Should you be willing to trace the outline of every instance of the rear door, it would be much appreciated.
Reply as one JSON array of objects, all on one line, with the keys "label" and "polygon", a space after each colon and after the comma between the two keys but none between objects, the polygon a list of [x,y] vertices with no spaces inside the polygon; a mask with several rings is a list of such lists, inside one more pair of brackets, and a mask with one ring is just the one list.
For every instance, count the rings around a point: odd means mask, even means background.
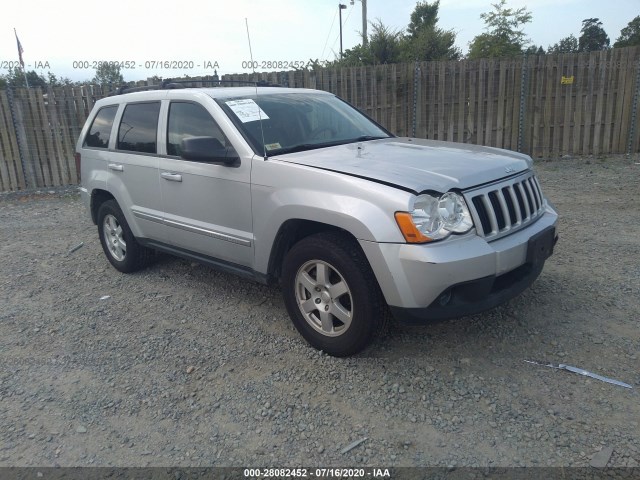
[{"label": "rear door", "polygon": [[229,264],[250,267],[253,263],[253,246],[250,180],[251,162],[245,159],[234,166],[183,160],[180,156],[181,140],[188,137],[212,136],[218,139],[222,145],[233,148],[212,114],[215,110],[210,101],[207,108],[200,102],[174,99],[166,102],[163,118],[166,122],[164,146],[167,155],[160,159],[160,187],[164,211],[164,222],[167,228],[168,243],[180,249],[201,254]]},{"label": "rear door", "polygon": [[82,183],[89,193],[94,189],[104,190],[107,185],[108,172],[107,167],[111,154],[109,148],[111,141],[114,121],[119,108],[118,104],[104,105],[98,110],[89,127],[86,131],[82,144],[77,151],[81,153],[82,169]]},{"label": "rear door", "polygon": [[159,100],[129,103],[124,105],[116,119],[118,123],[115,151],[111,152],[107,167],[110,171],[108,179],[108,188],[114,195],[118,201],[134,234],[138,237],[142,237],[161,241],[165,239],[165,228],[162,222],[162,204],[160,194],[158,166],[159,160],[157,155],[158,145],[157,132],[161,103]]}]

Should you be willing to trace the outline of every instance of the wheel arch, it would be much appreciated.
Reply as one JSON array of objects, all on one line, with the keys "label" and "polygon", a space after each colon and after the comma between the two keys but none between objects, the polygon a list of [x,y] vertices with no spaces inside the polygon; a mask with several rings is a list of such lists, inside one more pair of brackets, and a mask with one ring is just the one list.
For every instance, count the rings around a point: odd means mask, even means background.
[{"label": "wheel arch", "polygon": [[93,223],[97,225],[97,218],[100,207],[103,203],[109,200],[116,200],[112,194],[106,190],[100,189],[94,189],[91,193],[90,210]]},{"label": "wheel arch", "polygon": [[334,232],[349,238],[360,248],[356,238],[352,233],[342,228],[333,225],[311,220],[303,219],[289,219],[282,224],[276,234],[270,254],[268,264],[268,269],[267,273],[269,281],[273,283],[279,281],[282,271],[282,263],[287,253],[296,243],[309,236],[323,232]]}]

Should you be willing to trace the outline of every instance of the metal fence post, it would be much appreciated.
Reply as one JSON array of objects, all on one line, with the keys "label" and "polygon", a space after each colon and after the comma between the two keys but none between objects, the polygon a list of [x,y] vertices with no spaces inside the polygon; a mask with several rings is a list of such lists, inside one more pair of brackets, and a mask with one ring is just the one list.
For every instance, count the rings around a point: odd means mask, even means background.
[{"label": "metal fence post", "polygon": [[25,152],[25,139],[23,134],[24,132],[22,128],[19,128],[15,107],[13,86],[9,84],[7,87],[7,96],[11,118],[17,145],[19,158],[25,184],[25,188],[33,187],[35,185],[30,185],[30,176],[27,171]]},{"label": "metal fence post", "polygon": [[412,128],[412,132],[411,136],[415,138],[416,136],[417,112],[418,88],[418,79],[420,74],[420,70],[418,62],[416,60],[414,69],[413,102],[413,111]]},{"label": "metal fence post", "polygon": [[517,151],[522,152],[523,139],[524,135],[524,124],[526,108],[526,96],[528,76],[527,67],[527,57],[525,53],[522,60],[521,84],[520,95],[519,117],[518,132],[518,140]]},{"label": "metal fence post", "polygon": [[635,91],[632,104],[631,119],[629,130],[627,156],[631,156],[632,152],[637,123],[638,104],[640,95],[640,60],[636,60],[636,72],[635,87]]},{"label": "metal fence post", "polygon": [[282,85],[284,87],[289,87],[289,77],[287,73],[288,72],[280,71],[282,72],[278,72],[279,79],[278,80],[278,84]]}]

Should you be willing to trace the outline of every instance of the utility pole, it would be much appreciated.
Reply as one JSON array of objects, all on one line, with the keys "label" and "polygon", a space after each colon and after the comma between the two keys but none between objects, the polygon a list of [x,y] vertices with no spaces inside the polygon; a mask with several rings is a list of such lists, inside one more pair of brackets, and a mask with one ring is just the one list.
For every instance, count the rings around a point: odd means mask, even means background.
[{"label": "utility pole", "polygon": [[363,47],[366,47],[368,42],[367,33],[367,0],[361,0],[362,4],[362,23]]},{"label": "utility pole", "polygon": [[343,4],[339,4],[339,13],[340,33],[340,57],[342,60],[343,54],[343,40],[342,35],[343,37],[342,30],[342,10],[347,8],[347,6]]},{"label": "utility pole", "polygon": [[[362,43],[363,47],[366,47],[368,42],[367,35],[367,0],[359,0],[362,4],[362,31],[363,41]],[[349,4],[354,5],[355,1],[356,0],[351,0]]]}]

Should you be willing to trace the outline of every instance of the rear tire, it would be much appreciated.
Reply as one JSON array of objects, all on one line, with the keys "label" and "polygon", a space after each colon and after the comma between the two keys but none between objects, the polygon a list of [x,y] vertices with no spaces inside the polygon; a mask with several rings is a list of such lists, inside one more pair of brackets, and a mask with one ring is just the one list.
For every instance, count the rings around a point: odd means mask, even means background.
[{"label": "rear tire", "polygon": [[355,354],[367,347],[382,327],[385,319],[385,304],[378,284],[365,256],[355,241],[345,235],[329,232],[308,236],[293,246],[284,259],[282,275],[282,289],[286,307],[295,327],[312,346],[333,356],[342,357]]},{"label": "rear tire", "polygon": [[120,208],[115,200],[108,200],[101,205],[98,211],[97,219],[99,235],[103,250],[107,258],[114,268],[124,273],[130,273],[141,269],[147,266],[153,256],[153,251],[140,245],[136,240]]}]

